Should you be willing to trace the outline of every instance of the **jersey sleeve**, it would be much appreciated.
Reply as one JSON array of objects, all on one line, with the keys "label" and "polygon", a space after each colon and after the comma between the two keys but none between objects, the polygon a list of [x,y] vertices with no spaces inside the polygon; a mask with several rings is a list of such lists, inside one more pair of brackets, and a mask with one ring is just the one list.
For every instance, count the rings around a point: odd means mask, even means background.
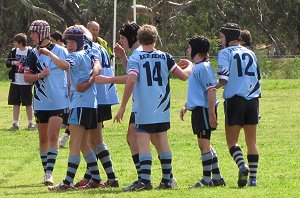
[{"label": "jersey sleeve", "polygon": [[173,57],[173,56],[168,53],[166,53],[167,66],[168,66],[169,71],[174,72],[176,70],[177,66],[177,65]]},{"label": "jersey sleeve", "polygon": [[77,65],[79,65],[79,60],[77,56],[73,53],[71,53],[67,56],[66,60],[69,64],[69,65],[70,70],[71,68]]},{"label": "jersey sleeve", "polygon": [[128,61],[127,68],[128,68],[127,70],[127,74],[130,74],[139,75],[140,71],[139,70],[139,63],[137,59],[133,54],[132,57],[131,55]]},{"label": "jersey sleeve", "polygon": [[31,51],[30,49],[30,53],[29,51],[25,62],[25,67],[28,68],[24,71],[27,73],[34,73],[32,74],[40,73],[37,67],[37,58],[35,54],[34,49],[32,49]]},{"label": "jersey sleeve", "polygon": [[229,67],[230,63],[226,52],[225,50],[221,50],[220,52],[219,50],[218,57],[218,71],[217,71],[219,78],[224,80],[228,81],[229,73]]},{"label": "jersey sleeve", "polygon": [[216,77],[215,77],[213,69],[209,66],[203,66],[205,67],[201,67],[199,74],[200,79],[205,87],[206,90],[215,89],[216,83]]}]

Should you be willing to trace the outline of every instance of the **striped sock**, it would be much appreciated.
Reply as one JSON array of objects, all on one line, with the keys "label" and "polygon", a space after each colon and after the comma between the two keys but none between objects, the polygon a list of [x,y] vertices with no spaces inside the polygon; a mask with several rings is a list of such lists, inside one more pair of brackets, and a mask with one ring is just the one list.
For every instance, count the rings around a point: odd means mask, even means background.
[{"label": "striped sock", "polygon": [[72,183],[73,183],[76,172],[78,167],[80,163],[80,155],[78,156],[69,156],[68,162],[68,166],[67,173],[65,180],[64,179],[63,183],[69,185]]},{"label": "striped sock", "polygon": [[92,177],[88,168],[89,167],[86,167],[86,171],[83,178],[84,181],[88,182]]},{"label": "striped sock", "polygon": [[203,170],[203,180],[208,183],[211,181],[212,164],[212,153],[210,152],[206,153],[205,153],[201,155]]},{"label": "striped sock", "polygon": [[170,182],[172,169],[172,155],[171,151],[166,151],[168,152],[161,152],[159,156],[160,161],[162,170],[162,178],[161,182],[166,183]]},{"label": "striped sock", "polygon": [[92,180],[97,183],[100,183],[101,180],[99,171],[98,167],[97,160],[95,153],[92,151],[91,152],[85,155],[84,154],[84,158],[87,164],[88,169],[91,174]]},{"label": "striped sock", "polygon": [[256,178],[258,167],[259,155],[257,154],[253,154],[251,155],[247,155],[248,162],[249,166],[250,176],[248,177],[252,178]]},{"label": "striped sock", "polygon": [[54,148],[48,148],[47,157],[47,162],[46,173],[52,173],[53,171],[57,156],[58,152],[58,149]]},{"label": "striped sock", "polygon": [[212,154],[212,179],[216,180],[220,180],[222,178],[222,174],[221,176],[218,163],[218,157],[216,151],[212,148],[211,152]]},{"label": "striped sock", "polygon": [[134,161],[135,166],[138,176],[138,180],[142,179],[141,178],[140,168],[139,155],[139,154],[134,154],[136,155],[132,155],[133,163]]},{"label": "striped sock", "polygon": [[44,172],[45,173],[46,173],[47,161],[47,152],[44,152],[40,151],[40,157],[41,159]]},{"label": "striped sock", "polygon": [[234,146],[229,149],[231,150],[229,150],[231,155],[239,168],[243,165],[245,164],[245,163],[244,159],[243,154],[239,146]]},{"label": "striped sock", "polygon": [[151,153],[139,153],[140,168],[141,176],[141,181],[145,184],[146,184],[150,183],[151,169],[152,161],[152,157]]},{"label": "striped sock", "polygon": [[112,163],[112,160],[109,152],[107,148],[105,143],[104,143],[97,145],[97,146],[94,151],[98,159],[100,159],[102,165],[106,173],[107,177],[109,181],[114,181],[116,178]]}]

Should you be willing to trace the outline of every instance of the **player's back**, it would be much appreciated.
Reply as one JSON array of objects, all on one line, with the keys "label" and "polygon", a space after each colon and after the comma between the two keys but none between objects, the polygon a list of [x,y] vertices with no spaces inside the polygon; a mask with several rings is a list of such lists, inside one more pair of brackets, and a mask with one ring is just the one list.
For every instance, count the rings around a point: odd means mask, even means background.
[{"label": "player's back", "polygon": [[218,57],[218,71],[219,77],[227,80],[227,83],[224,89],[223,97],[226,99],[237,95],[249,100],[250,99],[259,97],[261,92],[260,85],[260,72],[258,62],[255,54],[250,50],[244,47],[240,46],[232,46],[224,49],[219,52]]},{"label": "player's back", "polygon": [[170,95],[169,74],[172,69],[175,65],[175,62],[171,56],[167,53],[157,50],[155,50],[151,52],[141,51],[135,51],[129,59],[128,66],[128,74],[136,73],[138,77],[136,84],[136,92],[134,96],[134,102],[136,103],[137,111],[136,124],[145,124],[156,123],[169,122],[170,102]]}]

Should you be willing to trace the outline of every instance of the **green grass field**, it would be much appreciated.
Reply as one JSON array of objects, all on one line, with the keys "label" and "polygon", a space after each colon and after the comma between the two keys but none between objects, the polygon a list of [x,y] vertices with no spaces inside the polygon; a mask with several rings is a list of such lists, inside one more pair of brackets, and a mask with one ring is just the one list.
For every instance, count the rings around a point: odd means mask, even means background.
[{"label": "green grass field", "polygon": [[[120,188],[133,182],[136,176],[129,149],[126,142],[126,133],[130,107],[126,111],[125,118],[121,124],[115,124],[110,121],[105,123],[104,133],[105,141],[111,153],[115,170],[122,187],[115,189],[102,189],[82,191],[58,192],[48,192],[47,187],[41,184],[43,173],[38,150],[38,135],[36,131],[26,131],[27,124],[24,107],[23,107],[20,121],[21,129],[16,132],[8,131],[12,123],[12,107],[7,105],[7,94],[10,82],[0,82],[0,164],[0,197],[80,197],[84,196],[113,197],[232,197],[300,197],[300,116],[300,80],[275,80],[263,80],[263,93],[261,101],[261,119],[258,129],[258,144],[260,155],[258,178],[258,188],[247,187],[243,188],[237,188],[237,168],[227,149],[224,132],[224,123],[223,104],[219,106],[218,113],[219,123],[218,130],[212,134],[212,143],[218,154],[221,172],[227,183],[226,187],[195,189],[188,188],[203,176],[199,150],[196,143],[196,137],[192,134],[190,122],[190,113],[187,113],[185,122],[179,120],[179,111],[185,100],[187,83],[176,80],[171,80],[172,97],[171,102],[171,128],[169,132],[169,139],[173,155],[173,171],[179,185],[179,189],[161,191],[155,190],[144,192],[136,192],[124,193]],[[54,172],[55,183],[61,182],[66,173],[68,149],[60,149]],[[161,178],[160,166],[157,155],[153,149],[152,183],[157,186]],[[85,163],[83,159],[74,181],[79,180],[83,175],[85,168]],[[240,144],[245,155],[246,150],[243,133],[241,133]],[[106,180],[106,176],[100,166],[102,179]],[[222,104],[221,90],[217,93]],[[124,86],[120,86],[119,90],[120,96]],[[112,110],[117,111],[117,106]]]}]

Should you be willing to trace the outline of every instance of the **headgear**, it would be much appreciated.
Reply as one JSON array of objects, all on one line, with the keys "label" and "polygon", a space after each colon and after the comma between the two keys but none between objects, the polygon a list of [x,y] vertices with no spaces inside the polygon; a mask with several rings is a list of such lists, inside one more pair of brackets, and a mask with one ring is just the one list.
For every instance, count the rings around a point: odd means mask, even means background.
[{"label": "headgear", "polygon": [[63,35],[64,36],[64,40],[72,40],[76,41],[77,45],[77,50],[75,51],[78,51],[82,49],[83,49],[84,43],[84,30],[77,26],[71,26],[69,27],[68,27],[65,31]]},{"label": "headgear", "polygon": [[130,49],[137,40],[137,33],[140,27],[141,26],[139,26],[135,23],[125,23],[121,29],[120,30],[120,35],[121,35],[127,38],[129,47]]},{"label": "headgear", "polygon": [[49,22],[47,22],[43,20],[36,20],[32,22],[29,28],[29,31],[36,32],[39,34],[39,41],[42,42],[45,38],[50,37],[50,27],[48,23]]},{"label": "headgear", "polygon": [[229,45],[227,44],[231,41],[235,40],[239,40],[240,38],[240,31],[241,33],[240,26],[238,24],[232,23],[227,23],[225,24],[221,27],[220,32],[224,34],[225,35],[226,43],[227,47]]},{"label": "headgear", "polygon": [[189,40],[188,42],[191,47],[191,58],[193,59],[197,53],[204,54],[208,53],[209,52],[210,44],[210,40],[203,36],[195,36],[190,39]]}]

